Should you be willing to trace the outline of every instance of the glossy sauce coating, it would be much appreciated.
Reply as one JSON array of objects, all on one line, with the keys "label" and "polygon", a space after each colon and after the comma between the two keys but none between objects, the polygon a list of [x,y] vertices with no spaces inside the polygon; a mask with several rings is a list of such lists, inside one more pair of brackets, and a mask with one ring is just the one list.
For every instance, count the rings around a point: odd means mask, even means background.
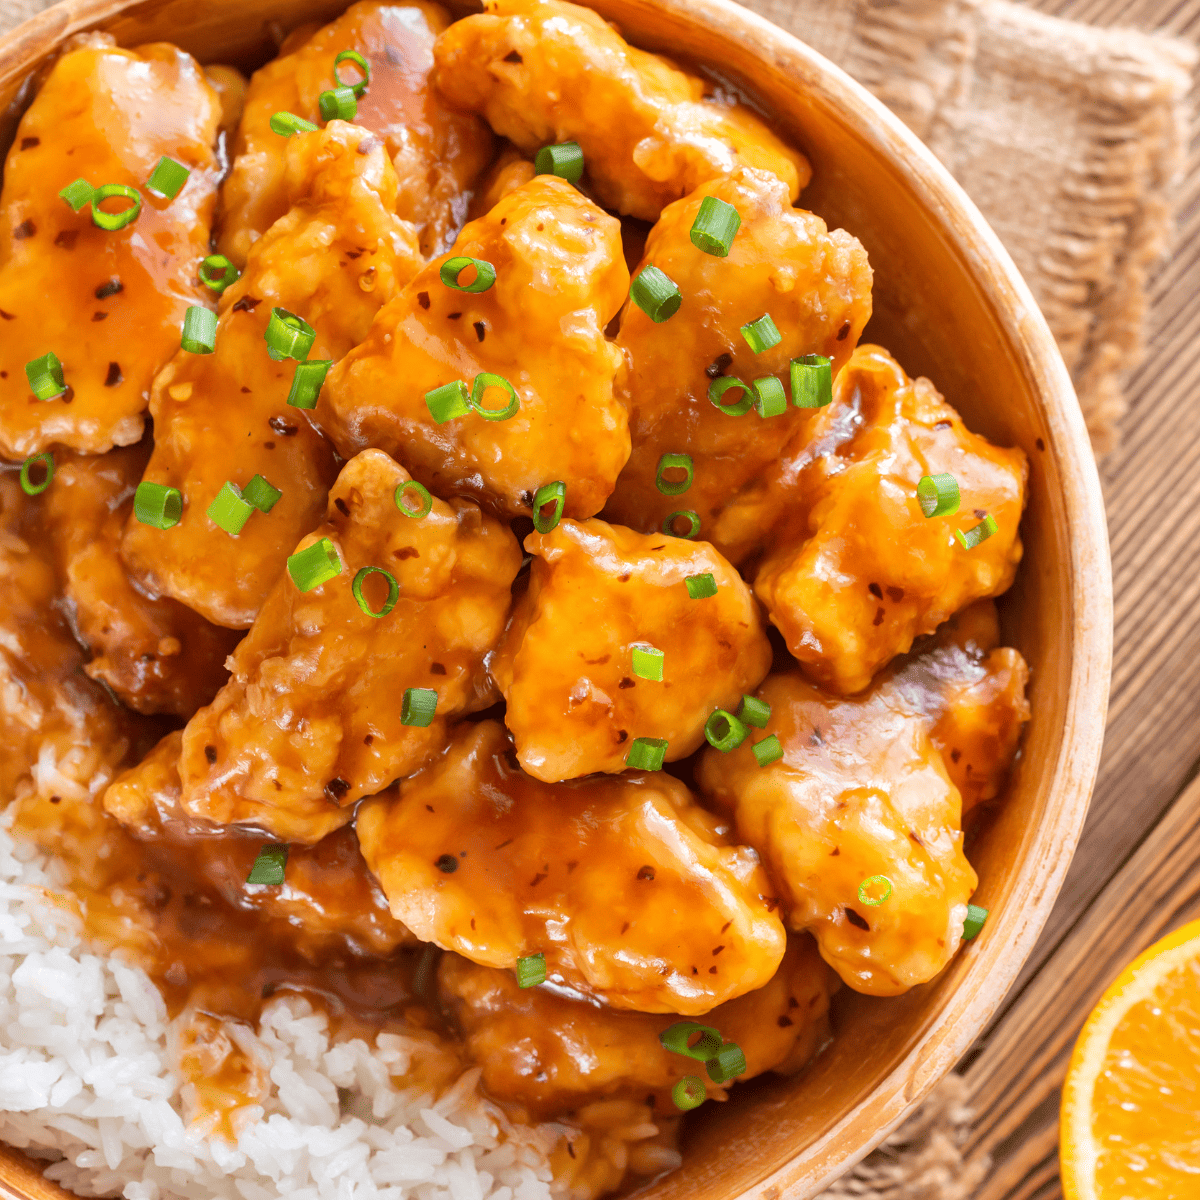
[{"label": "glossy sauce coating", "polygon": [[[446,743],[446,721],[459,713],[486,706],[494,696],[484,664],[503,631],[511,603],[510,585],[520,566],[520,550],[510,530],[466,500],[433,501],[431,513],[417,520],[398,511],[393,495],[410,477],[381,451],[371,450],[347,463],[331,491],[326,522],[301,541],[298,552],[324,537],[331,541],[343,568],[336,577],[305,593],[285,573],[274,586],[257,620],[232,657],[232,677],[211,705],[195,715],[184,730],[180,766],[183,810],[216,823],[253,823],[288,841],[313,843],[351,819],[355,801],[416,770]],[[393,610],[378,619],[361,610],[352,593],[352,581],[362,568],[384,567],[396,580],[399,595]],[[438,692],[437,715],[429,726],[402,725],[402,697],[409,686]],[[388,593],[382,576],[374,575],[363,588],[365,600],[379,612]]]},{"label": "glossy sauce coating", "polygon": [[[176,347],[187,306],[208,303],[196,271],[207,250],[219,168],[214,151],[221,106],[194,59],[165,42],[124,51],[98,35],[59,58],[20,124],[6,163],[0,202],[0,454],[18,460],[58,443],[93,453],[140,440],[153,376]],[[108,231],[93,225],[90,205],[75,214],[57,192],[80,177],[92,185],[119,184],[137,188],[143,200],[139,216],[122,230]],[[25,364],[52,351],[61,360],[68,391],[52,400],[38,400],[27,383]],[[174,200],[153,196],[145,183],[164,154],[190,169],[190,177]],[[105,211],[128,207],[106,200]]]},{"label": "glossy sauce coating", "polygon": [[[317,333],[309,359],[338,359],[366,334],[377,311],[414,273],[420,262],[411,228],[392,214],[396,177],[377,137],[352,124],[333,122],[319,132],[294,136],[287,142],[283,185],[292,207],[253,247],[243,276],[222,294],[214,354],[193,354],[181,349],[155,381],[151,410],[155,420],[154,450],[144,478],[179,489],[185,498],[182,521],[167,531],[129,520],[122,551],[146,590],[175,597],[216,622],[236,629],[249,627],[299,538],[319,523],[336,469],[333,447],[313,428],[304,410],[287,405],[297,363],[291,359],[272,361],[263,335],[277,305],[306,319]],[[231,536],[207,517],[207,508],[227,480],[242,488],[258,473],[283,493],[269,513],[254,513],[239,534]]]},{"label": "glossy sauce coating", "polygon": [[[398,4],[361,0],[326,27],[289,39],[280,55],[252,76],[234,149],[234,166],[222,189],[223,212],[218,248],[239,265],[244,263],[252,245],[287,209],[284,156],[286,141],[270,129],[270,116],[283,110],[320,125],[319,99],[322,92],[335,87],[334,60],[342,50],[357,50],[371,65],[370,85],[357,102],[356,124],[382,137],[400,183],[391,210],[416,225],[423,254],[439,253],[462,225],[472,184],[491,159],[493,138],[479,117],[448,107],[429,83],[435,37],[448,26],[449,16],[440,5],[419,0]],[[360,73],[346,62],[338,70],[346,81],[358,81]]]},{"label": "glossy sauce coating", "polygon": [[543,145],[575,141],[583,150],[588,183],[605,206],[647,220],[656,220],[663,208],[708,180],[729,174],[744,164],[771,172],[782,180],[793,202],[812,174],[807,159],[779,139],[762,120],[738,102],[712,95],[711,86],[662,58],[631,47],[597,12],[559,0],[485,0],[484,13],[459,20],[439,39],[435,48],[437,86],[452,103],[484,115],[493,129],[531,156]]},{"label": "glossy sauce coating", "polygon": [[392,913],[418,936],[491,967],[513,967],[521,957],[544,952],[548,978],[616,1008],[697,1014],[768,983],[785,952],[783,927],[764,897],[771,888],[753,852],[729,844],[717,819],[698,806],[685,786],[667,774],[642,772],[554,784],[541,783],[521,772],[502,724],[487,721],[459,727],[446,753],[420,773],[400,782],[398,795],[377,797],[361,807],[356,824],[365,859],[388,897]]},{"label": "glossy sauce coating", "polygon": [[[644,737],[668,740],[667,761],[682,759],[703,744],[705,722],[717,707],[735,711],[742,695],[757,686],[771,666],[772,653],[756,603],[738,573],[706,543],[660,534],[641,534],[594,519],[583,522],[564,520],[549,535],[531,534],[524,543],[533,556],[528,591],[519,600],[491,671],[508,704],[505,721],[514,735],[521,765],[537,779],[552,781],[624,769],[633,739]],[[631,660],[635,645],[662,650],[662,682],[638,677]],[[715,596],[692,599],[685,579],[711,573],[718,589]]]},{"label": "glossy sauce coating", "polygon": [[[562,179],[543,175],[507,194],[485,217],[466,225],[449,254],[430,263],[378,316],[368,337],[331,372],[315,415],[344,457],[370,445],[385,449],[438,495],[467,494],[498,514],[529,515],[537,488],[556,479],[566,483],[565,514],[590,517],[603,506],[630,451],[625,409],[613,393],[613,378],[622,362],[620,351],[605,339],[604,327],[619,309],[629,285],[617,223]],[[461,379],[469,390],[480,372],[502,376],[515,388],[521,407],[511,419],[491,420],[474,411],[438,424],[424,399],[427,392]],[[451,257],[472,257],[492,264],[497,280],[488,290],[474,294],[449,288],[440,278],[441,265]],[[509,401],[500,388],[491,388],[482,403],[500,409]],[[474,278],[469,268],[461,282]]]}]

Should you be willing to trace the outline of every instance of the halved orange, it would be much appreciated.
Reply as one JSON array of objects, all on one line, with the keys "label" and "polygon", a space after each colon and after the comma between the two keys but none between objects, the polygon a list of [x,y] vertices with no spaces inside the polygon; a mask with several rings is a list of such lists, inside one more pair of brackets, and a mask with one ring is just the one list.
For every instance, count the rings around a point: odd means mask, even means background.
[{"label": "halved orange", "polygon": [[1060,1129],[1060,1160],[1063,1189],[1067,1200],[1200,1200],[1200,921],[1193,922],[1158,942],[1130,964],[1106,993],[1084,1026],[1073,1053],[1063,1094]]}]

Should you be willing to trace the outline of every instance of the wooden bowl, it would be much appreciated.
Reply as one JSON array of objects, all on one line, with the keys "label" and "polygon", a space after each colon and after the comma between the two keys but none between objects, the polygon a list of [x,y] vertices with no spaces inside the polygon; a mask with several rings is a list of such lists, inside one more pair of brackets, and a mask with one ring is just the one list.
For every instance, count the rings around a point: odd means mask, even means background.
[{"label": "wooden bowl", "polygon": [[[1096,470],[1071,382],[1036,303],[997,238],[939,162],[885,108],[828,61],[792,37],[728,0],[590,0],[632,43],[701,63],[750,93],[813,162],[816,177],[800,202],[863,241],[875,271],[875,313],[864,338],[887,346],[911,374],[928,374],[973,428],[1002,444],[1021,444],[1031,461],[1030,502],[1024,525],[1025,561],[1002,606],[1006,641],[1019,647],[1032,667],[1032,716],[1006,803],[974,853],[981,884],[976,899],[993,911],[985,929],[936,980],[895,1000],[846,995],[838,1006],[838,1038],[808,1071],[793,1079],[766,1078],[739,1088],[733,1103],[707,1105],[688,1128],[684,1168],[644,1190],[656,1200],[811,1197],[873,1148],[960,1058],[993,1015],[1034,944],[1063,880],[1083,822],[1101,751],[1111,656],[1111,584],[1104,513]],[[278,33],[314,18],[330,19],[346,6],[339,0],[64,0],[0,40],[0,110],[8,109],[0,149],[6,149],[32,73],[73,32],[105,28],[124,45],[170,39],[205,61],[231,61],[250,69],[272,55]],[[21,1200],[63,1195],[11,1154],[0,1162],[0,1193]]]}]

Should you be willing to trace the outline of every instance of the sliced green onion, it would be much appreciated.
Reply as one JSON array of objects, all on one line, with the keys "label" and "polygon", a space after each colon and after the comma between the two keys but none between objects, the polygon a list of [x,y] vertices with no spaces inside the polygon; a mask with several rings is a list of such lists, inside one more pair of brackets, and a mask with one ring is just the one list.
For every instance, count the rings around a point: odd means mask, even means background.
[{"label": "sliced green onion", "polygon": [[269,355],[276,362],[290,357],[302,363],[306,359],[315,339],[315,330],[303,318],[277,305],[272,310],[268,325],[264,333]]},{"label": "sliced green onion", "polygon": [[287,401],[288,405],[306,410],[315,408],[326,377],[333,364],[333,360],[310,360],[297,363]]},{"label": "sliced green onion", "polygon": [[738,717],[744,724],[760,728],[765,728],[771,715],[771,706],[764,701],[748,695],[743,695],[738,712]]},{"label": "sliced green onion", "polygon": [[471,410],[470,399],[464,381],[456,380],[425,393],[425,401],[428,409],[435,422],[441,424],[468,414]]},{"label": "sliced green onion", "polygon": [[[694,468],[692,456],[684,453],[668,453],[661,456],[658,465],[656,479],[657,490],[664,495],[672,496],[681,494],[689,489],[694,480]],[[687,473],[683,480],[672,482],[664,478],[665,471],[673,469],[682,469]]]},{"label": "sliced green onion", "polygon": [[321,92],[318,101],[319,108],[322,118],[327,122],[336,119],[353,122],[357,115],[357,99],[353,88],[349,86],[341,86],[337,88]]},{"label": "sliced green onion", "polygon": [[208,308],[201,306],[192,306],[187,309],[181,333],[181,346],[184,351],[195,354],[209,354],[214,352],[218,321],[217,314]]},{"label": "sliced green onion", "polygon": [[[509,381],[500,375],[488,373],[480,373],[473,381],[469,404],[485,419],[493,421],[508,420],[516,414],[521,406],[515,389]],[[509,400],[503,409],[494,409],[485,407],[482,402],[486,390],[495,387],[501,388],[507,392]]]},{"label": "sliced green onion", "polygon": [[811,354],[792,359],[790,365],[790,376],[793,405],[802,408],[816,408],[828,406],[832,401],[832,360],[826,356]]},{"label": "sliced green onion", "polygon": [[718,709],[711,714],[704,727],[704,736],[711,746],[723,753],[727,753],[741,745],[748,735],[748,730],[741,720],[725,710]]},{"label": "sliced green onion", "polygon": [[[48,488],[55,474],[55,465],[52,453],[44,452],[37,455],[28,457],[22,464],[20,471],[20,485],[24,493],[31,496],[39,495]],[[30,476],[31,469],[40,464],[44,469],[44,477],[40,483],[34,483]]]},{"label": "sliced green onion", "polygon": [[[708,398],[720,411],[730,416],[741,416],[748,412],[754,403],[754,396],[751,389],[738,378],[731,376],[720,376],[712,381],[708,389]],[[721,402],[721,397],[731,388],[740,388],[743,393],[742,398],[734,404],[728,405]]]},{"label": "sliced green onion", "polygon": [[[453,289],[474,294],[484,292],[492,287],[496,279],[495,267],[487,261],[464,256],[449,258],[440,268],[439,277],[444,284]],[[475,268],[475,278],[468,285],[459,282],[462,273],[470,267]]]},{"label": "sliced green onion", "polygon": [[232,536],[239,534],[255,510],[254,506],[246,501],[237,487],[227,480],[207,509],[207,516],[224,531]]},{"label": "sliced green onion", "polygon": [[786,412],[788,404],[785,390],[779,379],[774,376],[766,376],[753,381],[755,399],[754,406],[760,417],[767,418],[781,415]]},{"label": "sliced green onion", "polygon": [[[120,230],[133,222],[139,214],[142,204],[141,194],[134,188],[118,184],[107,184],[95,190],[91,198],[93,224],[108,231]],[[131,206],[117,213],[104,212],[100,206],[103,201],[111,198],[123,198],[131,201]]]},{"label": "sliced green onion", "polygon": [[723,1084],[745,1073],[747,1065],[744,1053],[736,1043],[727,1041],[706,1064],[706,1069],[710,1078],[717,1084]]},{"label": "sliced green onion", "polygon": [[[677,510],[666,517],[662,525],[662,531],[668,535],[688,540],[694,539],[698,535],[701,525],[701,521],[697,513],[691,510]],[[680,533],[675,529],[675,520],[685,518],[688,522],[688,528],[686,532]]]},{"label": "sliced green onion", "polygon": [[280,111],[275,113],[270,117],[269,126],[272,131],[284,137],[289,137],[298,132],[312,132],[318,129],[317,125],[288,111]]},{"label": "sliced green onion", "polygon": [[625,764],[632,769],[654,771],[662,769],[668,744],[668,740],[640,737],[633,740]]},{"label": "sliced green onion", "polygon": [[537,986],[546,981],[547,971],[544,952],[539,952],[533,955],[518,958],[516,965],[516,971],[518,986],[522,988],[528,988]]},{"label": "sliced green onion", "polygon": [[[394,496],[396,507],[406,516],[412,518],[422,518],[428,515],[432,507],[432,496],[428,489],[420,483],[414,480],[410,480],[396,488]],[[414,493],[418,500],[417,508],[410,507],[408,500],[408,493]]]},{"label": "sliced green onion", "polygon": [[330,539],[321,538],[288,557],[286,565],[290,577],[301,592],[306,593],[338,576],[342,570],[342,564]]},{"label": "sliced green onion", "polygon": [[240,276],[239,270],[226,256],[218,254],[206,257],[201,264],[199,271],[199,278],[204,285],[219,294],[235,282]]},{"label": "sliced green onion", "polygon": [[142,481],[137,486],[134,498],[134,516],[138,522],[163,530],[173,527],[180,521],[182,513],[182,495],[178,489],[150,481]]},{"label": "sliced green onion", "polygon": [[696,1108],[703,1104],[706,1098],[706,1088],[702,1080],[695,1076],[685,1076],[674,1085],[671,1093],[673,1102],[680,1111],[688,1111]]},{"label": "sliced green onion", "polygon": [[148,190],[167,199],[174,199],[185,185],[190,175],[190,170],[178,162],[164,155],[156,165],[145,185]]},{"label": "sliced green onion", "polygon": [[66,389],[62,363],[52,351],[25,364],[25,372],[32,391],[39,400],[49,400],[61,395]]},{"label": "sliced green onion", "polygon": [[650,645],[635,645],[631,646],[632,671],[637,677],[652,681],[662,682],[663,677],[664,651]]},{"label": "sliced green onion", "polygon": [[538,175],[549,174],[563,178],[573,184],[579,183],[584,167],[584,156],[581,148],[575,141],[541,147],[535,157],[535,171]]},{"label": "sliced green onion", "polygon": [[694,599],[707,598],[717,595],[717,585],[713,573],[709,572],[686,577],[684,581],[690,598]]},{"label": "sliced green onion", "polygon": [[988,909],[972,904],[968,904],[967,916],[964,922],[962,940],[970,940],[976,937],[983,928],[989,913]]},{"label": "sliced green onion", "polygon": [[[890,897],[893,891],[893,886],[889,878],[882,875],[875,875],[864,880],[860,883],[857,894],[859,901],[865,905],[873,907],[881,905]],[[875,889],[883,889],[882,895],[872,898]]]},{"label": "sliced green onion", "polygon": [[760,768],[769,765],[783,757],[783,748],[777,736],[772,735],[753,745],[752,749],[757,762]]},{"label": "sliced green onion", "polygon": [[[722,1045],[722,1036],[715,1028],[689,1021],[681,1021],[673,1024],[658,1035],[659,1041],[669,1052],[687,1056],[701,1062],[706,1062],[718,1052]],[[690,1040],[697,1032],[701,1035],[693,1044]]]},{"label": "sliced green onion", "polygon": [[282,496],[282,492],[276,488],[260,474],[255,474],[241,491],[241,495],[244,500],[255,508],[264,513],[269,513]]},{"label": "sliced green onion", "polygon": [[971,550],[999,531],[997,523],[992,515],[988,513],[979,524],[964,532],[957,529],[954,530],[954,536],[964,549]]},{"label": "sliced green onion", "polygon": [[[352,582],[352,594],[359,607],[365,614],[375,618],[382,618],[392,611],[399,598],[399,586],[395,578],[385,569],[373,566],[369,566],[359,569]],[[376,611],[371,608],[363,593],[363,587],[367,578],[376,573],[384,576],[388,586],[388,594],[381,609]]]},{"label": "sliced green onion", "polygon": [[925,518],[956,514],[960,505],[960,491],[955,477],[947,472],[934,476],[923,476],[919,481],[917,487],[917,498]]},{"label": "sliced green onion", "polygon": [[420,688],[408,688],[403,695],[401,722],[404,726],[426,727],[430,725],[435,715],[438,697],[436,690]]},{"label": "sliced green onion", "polygon": [[753,353],[760,354],[780,343],[781,335],[770,314],[766,313],[759,318],[742,326],[740,332]]},{"label": "sliced green onion", "polygon": [[[352,49],[340,52],[335,59],[333,71],[335,80],[340,87],[348,87],[352,89],[356,97],[360,99],[366,90],[370,80],[370,66],[366,58],[360,53]],[[362,79],[355,83],[346,82],[340,74],[338,69],[343,62],[349,62],[358,67],[362,74]]]},{"label": "sliced green onion", "polygon": [[736,208],[712,196],[705,196],[690,231],[691,242],[701,251],[719,257],[726,257],[729,253],[733,240],[741,225],[741,218]]},{"label": "sliced green onion", "polygon": [[273,886],[282,885],[285,881],[285,870],[289,849],[288,844],[266,844],[259,851],[246,882],[250,884]]},{"label": "sliced green onion", "polygon": [[92,185],[82,178],[78,178],[59,191],[58,195],[77,213],[84,206],[92,201],[94,192]]},{"label": "sliced green onion", "polygon": [[633,278],[630,288],[630,298],[654,323],[663,323],[680,309],[682,298],[678,287],[664,272],[652,265],[647,265]]},{"label": "sliced green onion", "polygon": [[[536,531],[543,534],[548,533],[557,526],[561,518],[565,502],[566,484],[562,481],[555,481],[539,488],[534,497],[532,517]],[[543,511],[545,507],[554,504],[553,512],[548,518]]]}]

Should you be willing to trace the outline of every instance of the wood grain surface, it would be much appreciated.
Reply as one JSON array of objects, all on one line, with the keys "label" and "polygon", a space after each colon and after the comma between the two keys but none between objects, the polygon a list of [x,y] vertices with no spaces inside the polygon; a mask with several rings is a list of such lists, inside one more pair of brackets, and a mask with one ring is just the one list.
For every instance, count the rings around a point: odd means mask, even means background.
[{"label": "wood grain surface", "polygon": [[[969,1149],[975,1155],[990,1153],[996,1166],[976,1200],[1052,1200],[1061,1196],[1056,1165],[1059,1090],[1075,1038],[1090,1009],[1128,961],[1157,938],[1200,914],[1200,780],[1188,786],[1200,766],[1200,120],[1193,121],[1176,248],[1156,281],[1152,297],[1150,354],[1133,379],[1122,447],[1101,464],[1113,559],[1115,604],[1114,677],[1101,773],[1087,824],[1063,891],[1021,980],[963,1066],[979,1116]],[[1049,14],[1106,25],[1161,31],[1200,40],[1200,0],[1041,0],[1033,6]]]}]

